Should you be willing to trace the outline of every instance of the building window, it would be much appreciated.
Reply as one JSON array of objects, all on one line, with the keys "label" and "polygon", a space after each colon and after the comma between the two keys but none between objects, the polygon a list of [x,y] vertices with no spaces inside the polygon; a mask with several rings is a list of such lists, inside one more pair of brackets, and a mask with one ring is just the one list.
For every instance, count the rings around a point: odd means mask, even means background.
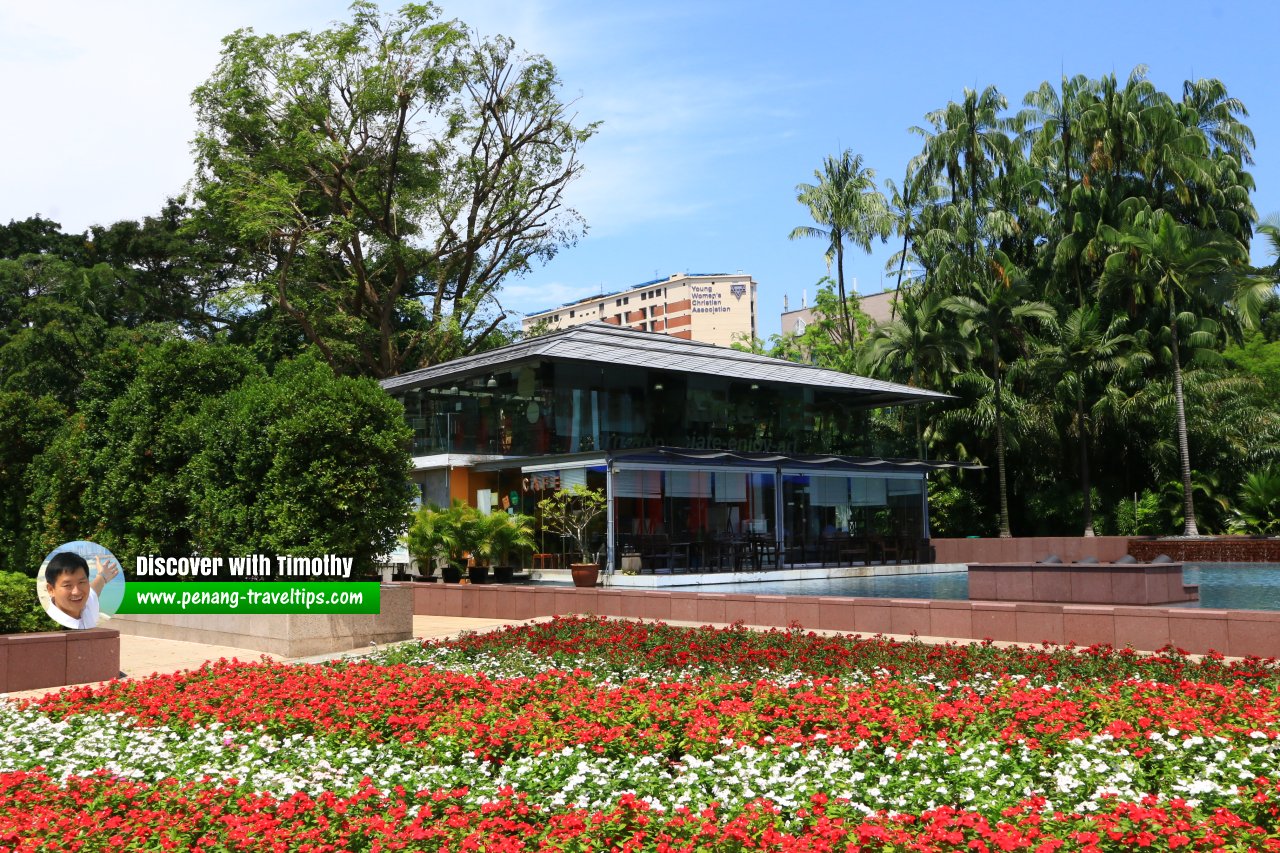
[{"label": "building window", "polygon": [[574,310],[570,310],[569,315],[570,318],[572,318],[576,315]]}]

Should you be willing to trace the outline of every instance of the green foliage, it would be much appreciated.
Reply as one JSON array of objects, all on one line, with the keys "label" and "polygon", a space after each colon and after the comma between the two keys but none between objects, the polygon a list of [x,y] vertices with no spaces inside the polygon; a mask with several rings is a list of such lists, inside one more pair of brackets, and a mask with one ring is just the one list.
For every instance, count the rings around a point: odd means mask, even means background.
[{"label": "green foliage", "polygon": [[[992,536],[996,531],[996,520],[994,514],[984,507],[979,495],[955,478],[944,476],[929,480],[928,488],[929,518],[931,535],[938,538],[980,536]],[[976,480],[971,474],[969,479]]]},{"label": "green foliage", "polygon": [[1230,532],[1272,536],[1280,534],[1280,465],[1273,464],[1250,474],[1241,487],[1236,504],[1232,509],[1229,524]]},{"label": "green foliage", "polygon": [[1258,377],[1264,384],[1268,395],[1273,399],[1280,399],[1280,340],[1269,340],[1262,332],[1251,330],[1245,333],[1241,344],[1227,347],[1223,355],[1227,362],[1237,369]]},{"label": "green foliage", "polygon": [[0,392],[0,566],[35,577],[39,555],[28,553],[24,536],[25,527],[22,516],[27,495],[25,480],[26,471],[36,456],[42,452],[68,418],[67,410],[50,397],[34,398],[24,392]]},{"label": "green foliage", "polygon": [[[1272,373],[1266,348],[1277,314],[1273,288],[1280,281],[1280,222],[1256,224],[1249,196],[1253,183],[1242,165],[1251,162],[1252,136],[1244,106],[1217,80],[1188,81],[1177,96],[1159,91],[1136,67],[1127,79],[1081,75],[1044,83],[1024,99],[1026,110],[1013,115],[995,88],[964,90],[963,98],[927,114],[921,154],[908,166],[902,190],[891,188],[896,231],[904,239],[901,251],[891,260],[900,277],[899,307],[922,306],[930,300],[957,307],[976,287],[1019,309],[1032,304],[1049,305],[1059,321],[996,327],[966,318],[953,330],[962,344],[953,367],[922,383],[957,395],[964,402],[916,430],[919,452],[930,457],[990,460],[1007,473],[1008,486],[1019,498],[1008,505],[1018,531],[1079,532],[1080,523],[1069,523],[1069,504],[1083,509],[1084,528],[1091,526],[1090,509],[1122,503],[1140,490],[1161,493],[1161,483],[1180,480],[1184,531],[1196,532],[1196,514],[1191,495],[1204,502],[1206,528],[1221,529],[1223,500],[1256,466],[1274,460],[1280,410],[1275,392],[1268,394],[1240,368],[1251,369],[1263,381]],[[923,351],[920,323],[915,330],[896,321],[872,333],[860,367],[896,381],[911,381],[912,365],[907,357]],[[997,471],[996,483],[965,481],[975,497],[994,506],[1006,504],[1005,475]],[[1252,268],[1247,255],[1252,233],[1268,240],[1277,260],[1271,266]],[[1230,352],[1229,371],[1211,362],[1226,344],[1254,325],[1263,330]],[[1073,481],[1099,499],[1079,499],[1056,485]],[[1144,527],[1136,517],[1123,522],[1129,528]]]},{"label": "green foliage", "polygon": [[40,530],[48,537],[51,532],[61,540],[90,538],[105,546],[128,564],[137,554],[176,555],[193,551],[191,491],[180,475],[207,440],[206,428],[195,417],[202,406],[239,386],[248,376],[263,372],[242,349],[182,340],[172,340],[143,352],[135,374],[120,395],[101,402],[102,417],[83,412],[58,434],[48,455],[60,463],[45,466],[36,496],[44,512]]},{"label": "green foliage", "polygon": [[173,339],[142,352],[128,380],[107,368],[85,383],[106,396],[85,401],[28,469],[27,553],[43,553],[61,541],[90,538],[111,549],[128,565],[137,554],[180,555],[189,553],[234,556],[257,553],[314,556],[330,553],[353,557],[358,570],[369,571],[375,558],[389,549],[407,514],[408,430],[399,407],[372,381],[339,378],[325,365],[308,358],[282,363],[269,376],[242,348]]},{"label": "green foliage", "polygon": [[370,572],[375,558],[389,551],[408,514],[408,462],[406,450],[411,437],[400,407],[371,380],[336,377],[327,365],[307,356],[278,365],[273,373],[252,372],[239,386],[204,405],[191,422],[200,444],[176,479],[177,490],[188,496],[191,545],[197,552],[233,556],[252,554],[311,556],[338,554],[354,557],[356,571]]},{"label": "green foliage", "polygon": [[1115,507],[1114,520],[1116,535],[1125,536],[1164,535],[1169,532],[1171,523],[1165,510],[1161,504],[1161,498],[1158,493],[1145,489],[1135,503],[1132,499],[1118,501]]},{"label": "green foliage", "polygon": [[591,542],[596,523],[603,517],[606,507],[606,498],[600,491],[591,489],[583,485],[575,485],[571,488],[559,490],[539,502],[538,507],[544,531],[570,538],[574,543],[576,553],[580,554],[584,562],[592,562]]},{"label": "green foliage", "polygon": [[31,633],[63,630],[61,626],[49,617],[39,602],[33,577],[21,573],[0,571],[0,634],[15,633]]}]

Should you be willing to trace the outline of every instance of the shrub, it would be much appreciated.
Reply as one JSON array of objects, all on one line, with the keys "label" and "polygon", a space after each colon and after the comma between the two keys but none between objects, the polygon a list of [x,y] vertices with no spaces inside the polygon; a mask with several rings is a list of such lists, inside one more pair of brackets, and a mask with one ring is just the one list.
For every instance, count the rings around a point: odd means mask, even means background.
[{"label": "shrub", "polygon": [[35,582],[31,577],[15,572],[0,572],[0,634],[11,633],[31,633],[49,631],[64,630],[47,615],[37,596]]}]

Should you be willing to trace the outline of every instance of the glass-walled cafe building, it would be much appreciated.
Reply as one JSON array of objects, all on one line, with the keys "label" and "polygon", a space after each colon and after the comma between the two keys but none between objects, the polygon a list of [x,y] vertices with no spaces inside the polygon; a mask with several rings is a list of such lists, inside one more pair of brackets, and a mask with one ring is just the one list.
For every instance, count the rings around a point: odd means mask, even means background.
[{"label": "glass-walled cafe building", "polygon": [[[881,458],[870,444],[867,420],[871,409],[945,399],[937,393],[660,335],[594,322],[382,381],[382,386],[402,403],[414,436],[414,479],[422,502],[443,506],[458,498],[485,511],[521,512],[538,518],[538,501],[557,489],[581,483],[606,495],[608,509],[591,556],[613,569],[661,572],[750,570],[800,565],[844,565],[880,561],[928,561],[927,473],[947,463]],[[564,540],[541,532],[538,565],[548,567],[578,560]]]}]

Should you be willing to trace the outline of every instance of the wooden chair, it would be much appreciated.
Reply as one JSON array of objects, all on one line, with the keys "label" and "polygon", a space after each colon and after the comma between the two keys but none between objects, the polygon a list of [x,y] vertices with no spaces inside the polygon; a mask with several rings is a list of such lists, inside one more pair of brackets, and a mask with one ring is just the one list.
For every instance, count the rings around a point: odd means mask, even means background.
[{"label": "wooden chair", "polygon": [[851,565],[856,561],[869,565],[871,550],[869,541],[864,537],[847,536],[840,542],[839,557],[841,565]]}]

